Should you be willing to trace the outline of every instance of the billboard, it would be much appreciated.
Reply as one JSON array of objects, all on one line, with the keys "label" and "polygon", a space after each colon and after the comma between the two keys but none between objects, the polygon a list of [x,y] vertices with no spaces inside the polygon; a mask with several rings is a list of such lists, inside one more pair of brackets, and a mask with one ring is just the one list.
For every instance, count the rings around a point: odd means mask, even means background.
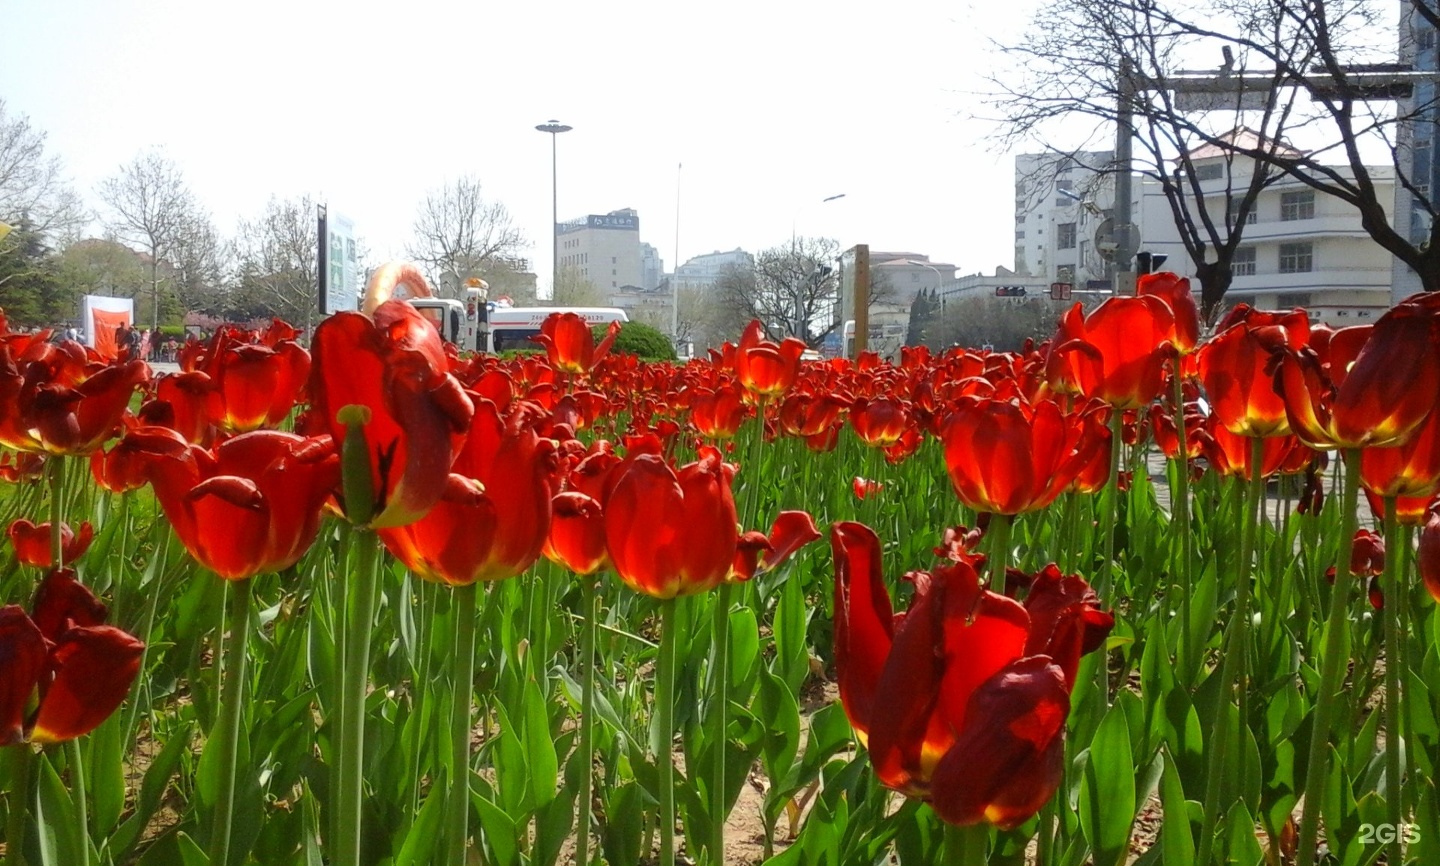
[{"label": "billboard", "polygon": [[318,239],[319,309],[322,315],[329,315],[336,312],[357,310],[359,306],[359,269],[353,221],[338,213],[330,214],[326,205],[317,205]]}]

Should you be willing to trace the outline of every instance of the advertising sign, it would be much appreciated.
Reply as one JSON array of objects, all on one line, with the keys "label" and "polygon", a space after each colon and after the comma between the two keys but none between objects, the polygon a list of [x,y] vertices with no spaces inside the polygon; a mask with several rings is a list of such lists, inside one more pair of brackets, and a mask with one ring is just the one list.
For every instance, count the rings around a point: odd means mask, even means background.
[{"label": "advertising sign", "polygon": [[330,214],[326,205],[318,205],[317,209],[318,217],[318,237],[319,309],[322,314],[329,315],[336,312],[357,310],[359,305],[359,269],[353,221],[340,214]]}]

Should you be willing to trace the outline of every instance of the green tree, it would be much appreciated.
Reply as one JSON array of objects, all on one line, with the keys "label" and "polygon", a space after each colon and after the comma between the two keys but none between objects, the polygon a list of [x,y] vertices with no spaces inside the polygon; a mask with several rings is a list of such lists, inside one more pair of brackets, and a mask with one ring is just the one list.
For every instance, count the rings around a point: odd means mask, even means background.
[{"label": "green tree", "polygon": [[583,276],[577,267],[562,267],[559,272],[557,284],[554,289],[551,304],[558,306],[605,306],[605,296],[594,282]]},{"label": "green tree", "polygon": [[[676,360],[676,354],[673,346],[666,335],[654,327],[641,322],[632,321],[624,323],[611,348],[611,352],[637,355],[643,360],[653,361],[662,360]],[[597,343],[603,336],[607,326],[598,326],[593,329]]]},{"label": "green tree", "polygon": [[922,289],[916,296],[911,306],[905,346],[915,346],[925,344],[936,327],[940,304],[935,291]]},{"label": "green tree", "polygon": [[63,287],[59,279],[54,259],[35,225],[22,219],[7,238],[5,247],[0,249],[0,309],[4,310],[11,328],[26,326],[51,326],[75,317],[74,291]]}]

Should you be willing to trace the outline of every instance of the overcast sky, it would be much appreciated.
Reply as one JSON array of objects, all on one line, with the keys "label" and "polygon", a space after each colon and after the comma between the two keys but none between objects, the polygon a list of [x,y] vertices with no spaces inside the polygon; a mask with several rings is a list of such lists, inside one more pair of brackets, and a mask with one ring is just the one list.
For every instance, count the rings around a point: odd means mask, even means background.
[{"label": "overcast sky", "polygon": [[223,233],[261,210],[269,196],[313,195],[350,217],[377,260],[401,255],[420,198],[449,179],[475,173],[489,196],[506,204],[530,242],[529,254],[545,286],[550,268],[551,140],[533,127],[553,117],[575,128],[559,138],[559,218],[631,207],[640,212],[641,238],[659,248],[669,270],[676,259],[677,173],[680,261],[704,252],[782,244],[792,232],[927,254],[970,273],[1010,264],[1013,257],[1013,157],[987,145],[979,73],[995,65],[988,41],[1022,31],[1035,0],[952,2],[897,0],[847,15],[845,4],[775,0],[701,4],[678,2],[407,2],[384,4],[265,0],[220,4],[172,0],[53,0],[0,3],[0,93],[13,113],[28,115],[92,203],[95,184],[147,147],[158,146],[175,161]]}]

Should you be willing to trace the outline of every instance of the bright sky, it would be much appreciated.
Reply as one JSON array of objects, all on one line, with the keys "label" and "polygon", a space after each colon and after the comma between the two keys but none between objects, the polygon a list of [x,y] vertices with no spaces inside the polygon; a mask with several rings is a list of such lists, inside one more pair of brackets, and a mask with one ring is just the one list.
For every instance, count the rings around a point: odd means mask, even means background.
[{"label": "bright sky", "polygon": [[1035,2],[895,0],[862,15],[830,2],[737,0],[731,3],[412,0],[387,5],[321,0],[264,0],[219,4],[177,0],[51,0],[0,5],[0,93],[12,113],[28,115],[95,206],[94,185],[149,146],[160,146],[176,163],[223,233],[260,212],[269,196],[313,195],[350,217],[376,259],[400,256],[423,194],[462,174],[478,174],[488,197],[504,202],[525,234],[543,287],[550,271],[551,141],[533,127],[553,117],[575,128],[558,139],[560,219],[630,207],[640,213],[641,239],[658,247],[669,271],[676,258],[677,173],[680,260],[711,251],[777,245],[798,233],[923,253],[973,272],[1012,262],[1013,159],[988,146],[977,72],[995,63],[988,41],[1020,32]]}]

